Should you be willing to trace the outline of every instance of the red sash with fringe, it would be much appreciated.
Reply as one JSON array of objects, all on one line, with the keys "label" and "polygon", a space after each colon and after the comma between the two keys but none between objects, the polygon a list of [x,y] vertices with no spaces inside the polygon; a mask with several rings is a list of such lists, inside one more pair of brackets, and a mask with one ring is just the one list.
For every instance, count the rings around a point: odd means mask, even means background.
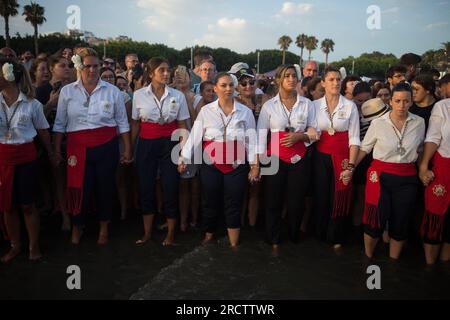
[{"label": "red sash with fringe", "polygon": [[245,155],[246,155],[244,143],[236,140],[232,141],[225,141],[227,142],[209,140],[203,142],[203,149],[205,154],[208,155],[213,165],[223,173],[226,174],[231,172],[237,168],[238,164],[245,164]]},{"label": "red sash with fringe", "polygon": [[346,187],[339,178],[342,171],[347,168],[349,155],[349,144],[348,131],[340,132],[336,132],[333,136],[329,135],[327,131],[323,131],[317,145],[317,149],[319,152],[331,155],[334,174],[335,190],[332,213],[331,215],[332,219],[339,217],[347,216],[349,212],[352,185],[350,182]]},{"label": "red sash with fringe", "polygon": [[423,238],[426,235],[429,240],[442,241],[442,233],[444,224],[445,214],[449,207],[450,203],[450,158],[444,158],[437,151],[432,160],[432,169],[435,176],[434,180],[425,188],[425,210],[421,227],[421,234]]},{"label": "red sash with fringe", "polygon": [[146,122],[141,122],[140,135],[141,138],[146,139],[155,139],[163,137],[171,137],[172,133],[176,130],[178,129],[178,122],[176,121],[172,121],[174,122],[164,124],[162,125],[158,123]]},{"label": "red sash with fringe", "polygon": [[82,204],[83,194],[83,186],[85,170],[86,152],[87,148],[99,146],[111,141],[117,134],[116,127],[101,127],[101,128],[77,131],[68,133],[67,136],[67,208],[70,214],[76,215],[80,213]]},{"label": "red sash with fringe", "polygon": [[[268,157],[272,154],[277,156],[284,162],[288,163],[292,163],[291,159],[297,156],[299,156],[302,160],[307,150],[303,141],[299,141],[290,147],[286,147],[280,144],[280,140],[284,138],[288,132],[284,132],[280,131],[281,132],[271,132],[271,140],[269,144],[268,151]],[[272,149],[272,143],[276,143],[278,146],[278,148]]]},{"label": "red sash with fringe", "polygon": [[385,162],[374,159],[371,164],[367,172],[367,178],[365,196],[365,204],[362,222],[372,228],[381,228],[381,223],[378,205],[381,192],[380,177],[382,172],[399,176],[413,176],[417,175],[417,171],[415,163],[395,163]]},{"label": "red sash with fringe", "polygon": [[0,212],[7,212],[11,209],[12,203],[12,197],[15,166],[27,163],[36,160],[36,150],[33,143],[25,143],[27,144],[14,145],[0,144]]},{"label": "red sash with fringe", "polygon": [[0,144],[0,229],[2,232],[5,239],[9,239],[4,221],[3,213],[10,211],[12,206],[13,188],[15,166],[31,162],[36,159],[36,149],[33,143],[28,143],[24,144],[14,145],[4,144]]}]

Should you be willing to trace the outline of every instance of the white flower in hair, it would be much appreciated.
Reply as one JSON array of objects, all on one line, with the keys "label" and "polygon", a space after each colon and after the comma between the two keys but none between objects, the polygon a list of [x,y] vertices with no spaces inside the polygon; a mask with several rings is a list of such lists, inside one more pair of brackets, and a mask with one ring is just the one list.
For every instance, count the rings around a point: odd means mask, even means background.
[{"label": "white flower in hair", "polygon": [[7,81],[11,82],[15,80],[14,72],[14,68],[12,64],[8,63],[4,63],[2,67],[2,70],[3,76]]},{"label": "white flower in hair", "polygon": [[73,55],[71,59],[74,64],[74,66],[77,70],[81,70],[83,69],[83,65],[81,57],[78,55]]}]

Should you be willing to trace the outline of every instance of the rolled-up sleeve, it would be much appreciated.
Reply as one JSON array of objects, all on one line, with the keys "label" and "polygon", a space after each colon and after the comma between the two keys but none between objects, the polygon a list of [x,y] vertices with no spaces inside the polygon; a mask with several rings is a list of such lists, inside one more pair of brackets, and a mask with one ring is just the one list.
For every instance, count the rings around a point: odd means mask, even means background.
[{"label": "rolled-up sleeve", "polygon": [[270,130],[270,116],[268,110],[270,107],[270,102],[266,102],[263,106],[260,112],[260,114],[258,120],[257,128],[258,136],[258,142],[257,153],[260,154],[265,154],[267,150],[267,140],[268,130]]},{"label": "rolled-up sleeve", "polygon": [[256,124],[255,119],[252,112],[248,110],[248,115],[247,119],[245,136],[246,144],[247,159],[250,164],[255,163],[256,159],[256,155],[258,146],[256,128]]},{"label": "rolled-up sleeve", "polygon": [[115,100],[114,104],[116,108],[115,113],[115,120],[117,124],[119,131],[120,134],[125,133],[130,131],[130,129],[126,111],[124,100],[122,95],[118,89],[117,88],[116,92],[114,96]]},{"label": "rolled-up sleeve", "polygon": [[33,109],[34,111],[32,115],[32,121],[35,128],[36,129],[48,129],[49,127],[48,121],[45,117],[43,110],[43,105],[35,99],[36,106]]},{"label": "rolled-up sleeve", "polygon": [[361,145],[360,136],[360,123],[359,114],[356,105],[353,103],[352,105],[350,118],[349,121],[349,133],[348,131],[349,137],[349,146],[359,146]]},{"label": "rolled-up sleeve", "polygon": [[432,112],[429,122],[428,130],[426,135],[425,142],[429,142],[434,143],[439,146],[441,142],[442,138],[442,127],[444,123],[444,118],[442,114],[440,109],[435,107]]},{"label": "rolled-up sleeve", "polygon": [[360,149],[366,153],[369,154],[373,149],[377,141],[377,135],[376,130],[377,132],[376,125],[377,127],[376,120],[372,121],[364,138],[361,145]]},{"label": "rolled-up sleeve", "polygon": [[65,133],[67,128],[68,120],[68,111],[67,113],[69,99],[69,95],[67,91],[68,91],[69,87],[66,86],[61,89],[60,94],[58,100],[57,111],[55,121],[53,126],[53,130],[54,132]]},{"label": "rolled-up sleeve", "polygon": [[178,98],[180,104],[180,108],[177,116],[177,120],[180,121],[186,120],[190,118],[189,110],[188,107],[186,97],[181,93]]},{"label": "rolled-up sleeve", "polygon": [[139,95],[139,91],[136,91],[133,96],[132,103],[132,119],[137,121],[140,120],[140,115],[139,111],[138,106],[140,99]]},{"label": "rolled-up sleeve", "polygon": [[202,143],[203,135],[204,124],[203,115],[203,109],[202,109],[196,119],[194,123],[193,127],[185,144],[182,149],[181,154],[182,157],[187,160],[191,160],[194,150]]}]

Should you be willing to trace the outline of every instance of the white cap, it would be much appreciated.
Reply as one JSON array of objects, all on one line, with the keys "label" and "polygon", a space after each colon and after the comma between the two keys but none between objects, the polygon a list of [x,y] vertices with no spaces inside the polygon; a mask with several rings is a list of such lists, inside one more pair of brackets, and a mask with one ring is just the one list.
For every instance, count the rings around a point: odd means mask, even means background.
[{"label": "white cap", "polygon": [[247,63],[241,62],[237,62],[239,63],[235,63],[228,72],[231,73],[235,74],[236,73],[242,69],[249,69],[249,67]]}]

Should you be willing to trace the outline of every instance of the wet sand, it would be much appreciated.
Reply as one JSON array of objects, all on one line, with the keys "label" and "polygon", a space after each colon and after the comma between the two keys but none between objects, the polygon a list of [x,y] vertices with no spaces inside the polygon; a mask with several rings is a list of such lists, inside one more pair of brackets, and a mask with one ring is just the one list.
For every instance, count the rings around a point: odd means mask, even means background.
[{"label": "wet sand", "polygon": [[[386,246],[380,244],[374,261],[368,262],[363,256],[362,241],[356,241],[344,247],[341,253],[336,254],[330,245],[311,237],[297,244],[283,242],[278,258],[271,255],[270,248],[263,240],[263,229],[253,230],[246,228],[242,229],[241,244],[236,251],[230,250],[223,231],[215,242],[200,247],[201,233],[194,230],[177,234],[176,245],[164,248],[161,243],[164,238],[164,232],[155,230],[152,241],[144,246],[133,245],[141,234],[140,216],[131,216],[125,222],[114,221],[111,226],[110,244],[101,247],[96,244],[96,225],[91,223],[79,247],[70,244],[68,233],[62,233],[59,229],[59,218],[52,216],[42,219],[42,250],[44,254],[42,261],[35,263],[29,262],[25,252],[8,264],[0,264],[0,299],[311,299],[429,299],[450,298],[450,264],[439,263],[434,267],[425,267],[421,246],[408,244],[399,262],[388,259]],[[366,269],[369,264],[377,264],[381,270],[381,290],[368,290],[366,284],[367,277]],[[69,276],[66,272],[68,265],[78,265],[81,269],[81,290],[67,290],[66,281]],[[0,251],[2,255],[7,249],[7,242],[0,241]]]}]

